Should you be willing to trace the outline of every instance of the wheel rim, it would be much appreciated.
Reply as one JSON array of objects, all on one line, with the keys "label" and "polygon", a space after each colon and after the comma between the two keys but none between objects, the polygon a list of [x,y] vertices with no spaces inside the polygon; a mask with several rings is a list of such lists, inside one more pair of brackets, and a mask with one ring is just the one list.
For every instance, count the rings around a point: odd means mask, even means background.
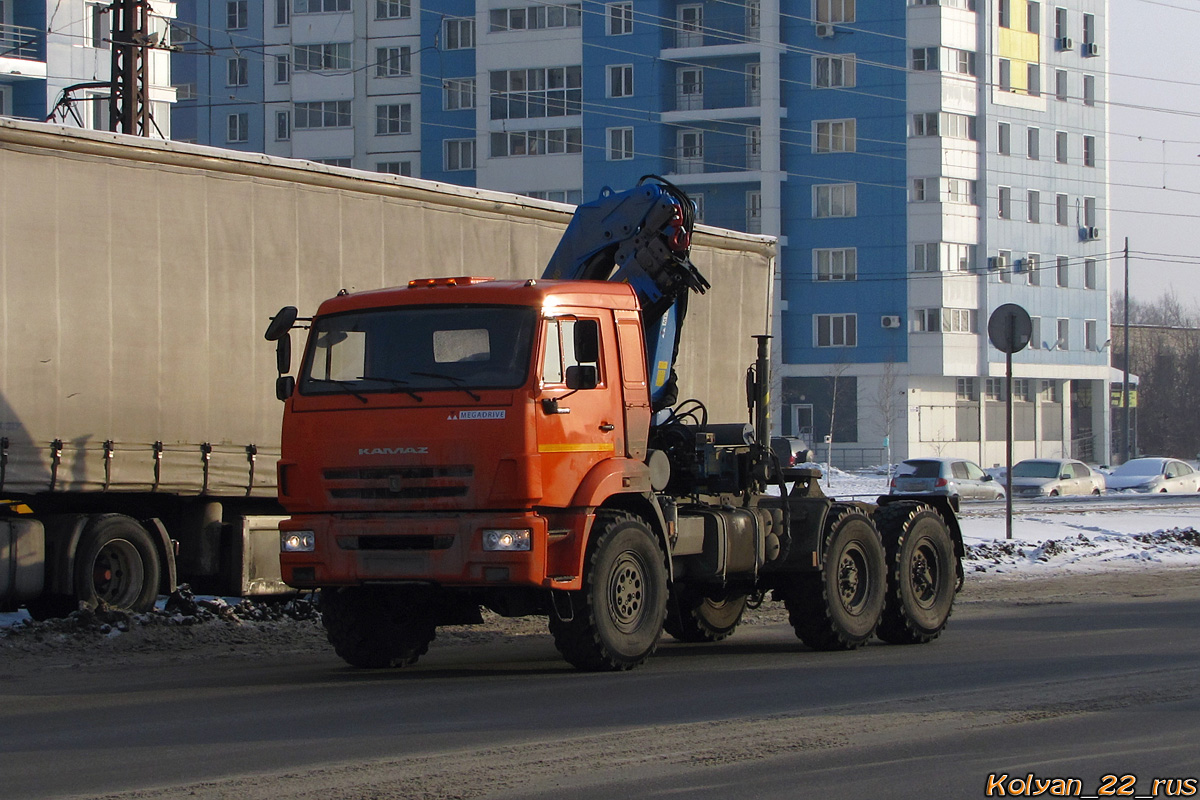
[{"label": "wheel rim", "polygon": [[92,567],[92,586],[97,599],[115,607],[129,607],[136,601],[141,592],[144,579],[144,566],[136,547],[129,541],[122,539],[115,539],[105,543],[98,553]]},{"label": "wheel rim", "polygon": [[628,633],[637,629],[642,619],[645,608],[645,598],[646,572],[645,565],[639,556],[634,551],[625,551],[618,556],[611,572],[608,589],[610,615],[613,623],[620,631]]},{"label": "wheel rim", "polygon": [[938,597],[940,566],[939,556],[936,548],[931,540],[926,538],[921,540],[915,548],[910,563],[910,577],[913,600],[920,607],[927,610],[933,607]]},{"label": "wheel rim", "polygon": [[869,592],[869,574],[866,557],[861,548],[856,545],[851,545],[844,550],[839,561],[837,577],[837,590],[843,608],[851,615],[860,615],[866,606]]}]

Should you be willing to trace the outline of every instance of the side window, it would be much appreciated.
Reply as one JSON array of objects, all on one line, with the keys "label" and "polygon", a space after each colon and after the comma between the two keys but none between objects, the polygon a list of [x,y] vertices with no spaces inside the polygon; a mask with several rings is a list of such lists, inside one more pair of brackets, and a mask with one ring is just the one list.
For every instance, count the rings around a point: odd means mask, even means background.
[{"label": "side window", "polygon": [[573,367],[591,366],[596,368],[598,382],[602,382],[600,375],[599,355],[597,351],[599,323],[595,320],[558,319],[545,321],[544,351],[542,381],[545,385],[566,384],[568,370]]},{"label": "side window", "polygon": [[1073,464],[1073,477],[1080,478],[1090,477],[1091,473],[1090,469],[1085,465],[1080,463]]},{"label": "side window", "polygon": [[972,480],[978,481],[983,479],[984,475],[983,470],[974,464],[969,462],[964,462],[964,465],[967,472],[967,477]]},{"label": "side window", "polygon": [[965,462],[952,462],[952,474],[954,478],[962,480],[968,479],[968,471]]}]

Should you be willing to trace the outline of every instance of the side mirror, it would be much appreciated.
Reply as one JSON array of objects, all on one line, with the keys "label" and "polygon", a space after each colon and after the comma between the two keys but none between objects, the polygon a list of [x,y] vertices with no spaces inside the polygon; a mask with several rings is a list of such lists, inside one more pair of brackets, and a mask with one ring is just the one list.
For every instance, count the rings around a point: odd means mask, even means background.
[{"label": "side mirror", "polygon": [[578,361],[585,363],[597,363],[599,359],[599,328],[597,320],[579,319],[574,323],[574,342],[575,356]]},{"label": "side mirror", "polygon": [[290,332],[284,332],[282,336],[276,341],[276,347],[277,371],[282,375],[290,372],[291,364],[291,341]]},{"label": "side mirror", "polygon": [[265,339],[269,341],[277,341],[287,333],[293,326],[297,318],[298,312],[297,308],[293,306],[285,306],[272,318],[264,335]]},{"label": "side mirror", "polygon": [[582,390],[595,389],[598,384],[598,377],[597,368],[592,365],[580,365],[568,367],[566,373],[566,384],[569,389],[576,390]]},{"label": "side mirror", "polygon": [[296,383],[294,377],[289,375],[282,375],[277,379],[276,386],[276,397],[281,401],[286,401],[294,392]]},{"label": "side mirror", "polygon": [[990,481],[994,480],[993,476],[991,474],[987,474],[985,473],[982,479],[984,481]]}]

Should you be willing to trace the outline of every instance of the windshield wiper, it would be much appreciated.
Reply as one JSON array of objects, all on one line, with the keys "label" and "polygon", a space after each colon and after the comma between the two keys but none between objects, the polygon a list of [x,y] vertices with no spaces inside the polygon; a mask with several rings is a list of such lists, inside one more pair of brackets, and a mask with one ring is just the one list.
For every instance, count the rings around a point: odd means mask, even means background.
[{"label": "windshield wiper", "polygon": [[423,398],[415,392],[404,387],[409,385],[408,381],[388,377],[368,376],[360,376],[357,380],[384,382],[395,387],[399,388],[401,392],[408,395],[419,402],[423,402]]},{"label": "windshield wiper", "polygon": [[445,380],[450,382],[458,388],[466,393],[477,402],[481,400],[481,397],[469,388],[464,385],[464,381],[457,377],[449,375],[437,373],[419,372],[412,372],[408,374],[423,377],[427,377]]},{"label": "windshield wiper", "polygon": [[341,380],[317,378],[312,378],[311,381],[315,383],[330,383],[338,386],[348,393],[352,395],[365,405],[368,401],[367,397],[356,390],[350,382]]}]

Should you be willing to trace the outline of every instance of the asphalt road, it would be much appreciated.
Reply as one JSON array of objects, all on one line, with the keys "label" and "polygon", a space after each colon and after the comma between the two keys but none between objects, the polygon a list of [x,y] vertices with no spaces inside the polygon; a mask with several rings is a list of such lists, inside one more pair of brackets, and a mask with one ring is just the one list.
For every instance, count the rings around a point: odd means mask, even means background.
[{"label": "asphalt road", "polygon": [[703,647],[665,642],[646,667],[628,674],[579,674],[564,666],[546,635],[439,647],[409,671],[355,671],[327,652],[246,659],[231,651],[171,657],[155,654],[112,665],[73,667],[52,664],[0,676],[0,796],[8,800],[85,795],[148,798],[552,798],[944,798],[984,797],[989,778],[1012,795],[1013,780],[1078,778],[1084,795],[1127,785],[1148,796],[1156,779],[1200,779],[1200,579],[1099,593],[1102,575],[1083,578],[1089,592],[1031,590],[974,599],[964,593],[945,636],[926,647],[874,645],[855,653],[808,652],[783,624],[746,625],[728,642]]}]

